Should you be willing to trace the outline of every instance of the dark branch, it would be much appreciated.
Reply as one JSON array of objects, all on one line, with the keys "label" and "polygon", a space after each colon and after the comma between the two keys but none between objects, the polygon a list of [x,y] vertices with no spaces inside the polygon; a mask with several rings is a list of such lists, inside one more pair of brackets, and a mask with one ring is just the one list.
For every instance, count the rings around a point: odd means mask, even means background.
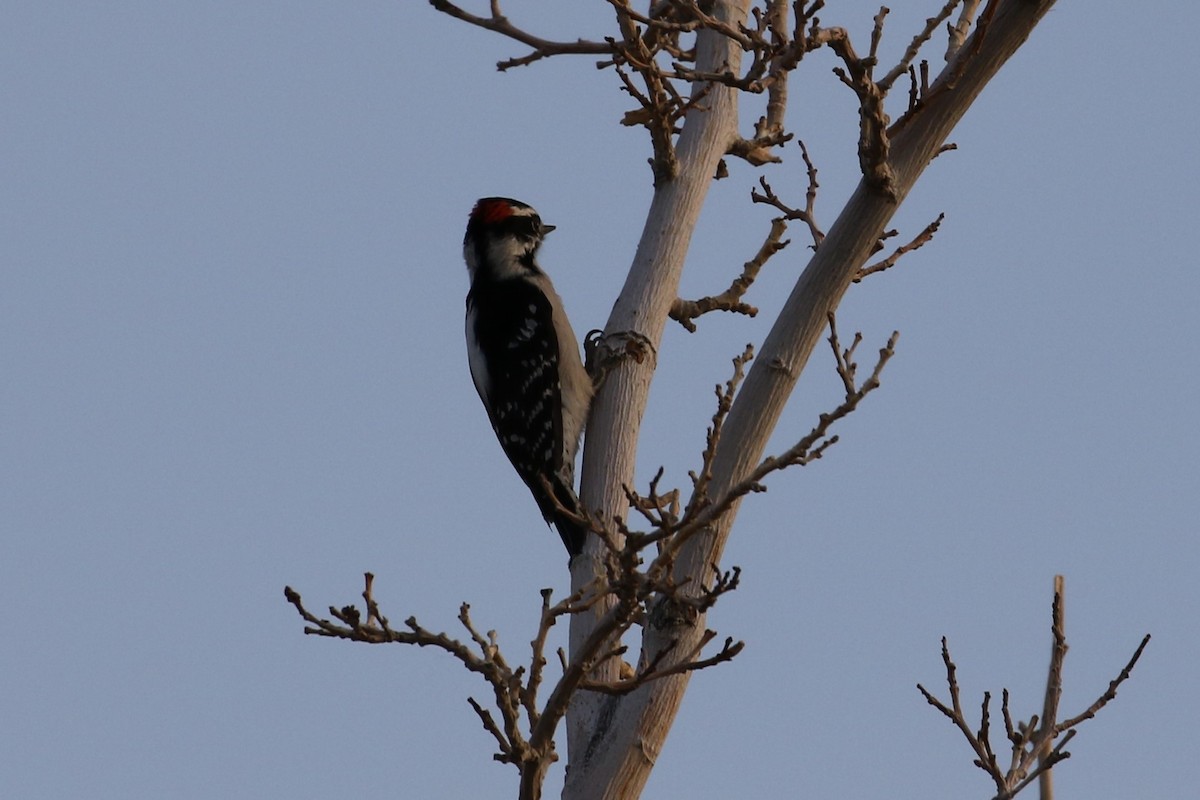
[{"label": "dark branch", "polygon": [[550,56],[567,54],[598,55],[609,55],[613,52],[610,44],[580,39],[574,42],[560,42],[543,39],[511,24],[501,12],[498,0],[491,0],[491,14],[487,18],[471,14],[448,0],[429,0],[430,5],[436,10],[475,26],[498,33],[530,47],[533,51],[525,56],[499,62],[496,69],[503,71],[516,66],[523,66]]},{"label": "dark branch", "polygon": [[868,276],[889,269],[896,264],[901,257],[920,248],[930,241],[937,232],[944,218],[944,213],[939,213],[938,217],[928,225],[908,243],[897,248],[887,257],[870,265],[861,268],[853,279],[853,283],[858,283]]}]

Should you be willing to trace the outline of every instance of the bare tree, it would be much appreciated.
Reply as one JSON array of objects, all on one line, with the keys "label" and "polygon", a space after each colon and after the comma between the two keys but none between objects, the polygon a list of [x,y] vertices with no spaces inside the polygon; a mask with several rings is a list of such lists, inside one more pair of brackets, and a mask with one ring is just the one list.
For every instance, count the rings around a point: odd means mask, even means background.
[{"label": "bare tree", "polygon": [[[369,574],[364,594],[365,614],[352,606],[331,610],[335,623],[311,614],[291,588],[286,593],[314,633],[376,643],[397,642],[441,648],[485,678],[495,697],[491,708],[469,701],[497,745],[496,759],[519,767],[521,798],[539,798],[547,770],[556,758],[554,736],[565,719],[569,762],[564,799],[639,797],[684,696],[692,672],[735,658],[742,645],[730,639],[705,655],[716,634],[705,625],[707,609],[738,585],[739,570],[718,567],[743,497],[764,490],[763,481],[774,472],[816,460],[837,440],[830,429],[875,389],[897,343],[896,333],[883,345],[865,378],[856,364],[860,335],[844,346],[833,314],[849,286],[889,267],[936,235],[940,216],[904,244],[889,247],[889,221],[932,159],[949,147],[947,137],[986,85],[1028,37],[1054,0],[948,0],[913,34],[900,60],[885,69],[878,56],[889,9],[877,13],[864,56],[844,28],[822,24],[823,0],[660,0],[636,9],[630,0],[610,0],[614,29],[601,37],[552,42],[509,20],[494,0],[483,14],[446,0],[429,0],[438,12],[509,38],[525,50],[497,65],[501,71],[566,54],[596,57],[636,103],[622,123],[646,128],[652,152],[653,198],[632,265],[604,329],[588,338],[589,366],[599,385],[586,434],[580,493],[593,536],[571,566],[571,595],[556,603],[544,590],[541,621],[528,662],[516,667],[493,636],[476,628],[465,603],[459,615],[469,642],[424,629],[413,617],[394,630],[373,599]],[[800,188],[779,193],[762,177],[750,200],[776,210],[760,246],[724,291],[692,301],[679,298],[678,286],[708,188],[732,157],[757,166],[781,161],[794,135],[787,125],[788,83],[808,55],[824,47],[839,59],[834,75],[858,99],[860,183],[827,231],[816,222],[817,170],[802,142],[797,142],[806,180]],[[714,415],[689,487],[664,489],[660,471],[642,491],[635,488],[634,460],[660,342],[669,319],[693,331],[700,316],[715,311],[754,315],[745,297],[761,268],[790,243],[784,236],[797,221],[811,240],[812,256],[765,340],[735,356],[729,380],[716,388]],[[770,457],[763,454],[791,392],[826,330],[845,397],[788,450]],[[561,675],[552,683],[545,672],[547,633],[562,618],[570,620],[569,653],[558,653]],[[929,699],[964,729],[980,756],[988,738],[977,734],[965,727],[947,650],[952,708]],[[1060,758],[1045,736],[1020,742],[1047,771]],[[740,100],[758,103],[762,112],[752,131],[738,130]],[[1014,783],[997,784],[1006,797],[1025,785],[1028,767]],[[936,48],[944,65],[935,70],[921,54]]]}]

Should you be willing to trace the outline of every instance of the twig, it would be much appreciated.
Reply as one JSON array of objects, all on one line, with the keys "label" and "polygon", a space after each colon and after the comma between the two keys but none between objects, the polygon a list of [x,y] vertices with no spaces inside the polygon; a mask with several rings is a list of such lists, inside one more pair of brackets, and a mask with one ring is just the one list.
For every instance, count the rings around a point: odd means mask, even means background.
[{"label": "twig", "polygon": [[1072,729],[1081,723],[1094,717],[1099,710],[1116,697],[1118,687],[1130,677],[1133,669],[1150,641],[1152,635],[1146,634],[1128,662],[1115,679],[1109,683],[1107,690],[1090,706],[1084,712],[1061,723],[1056,727],[1061,731]]},{"label": "twig", "polygon": [[828,340],[835,356],[836,370],[843,383],[844,388],[847,398],[856,392],[856,380],[857,363],[853,361],[854,353],[863,338],[861,332],[856,332],[852,344],[847,348],[842,350],[836,328],[836,316],[834,312],[829,312],[827,316],[830,330],[830,336]]},{"label": "twig", "polygon": [[917,34],[913,38],[901,59],[878,83],[884,93],[888,92],[897,78],[908,72],[910,66],[923,46],[927,43],[940,25],[952,14],[954,9],[962,0],[948,0],[936,16],[927,18],[925,27]]},{"label": "twig", "polygon": [[745,375],[745,367],[753,358],[754,351],[752,344],[747,344],[742,353],[733,359],[733,374],[723,386],[719,384],[715,386],[717,405],[706,433],[706,444],[702,454],[702,464],[699,473],[690,473],[693,483],[692,496],[684,511],[683,519],[694,517],[709,501],[707,491],[712,478],[712,467],[724,423],[732,406],[734,396]]},{"label": "twig", "polygon": [[[651,682],[672,676],[707,668],[730,661],[744,650],[745,643],[741,641],[734,642],[732,638],[727,638],[721,650],[712,656],[702,659],[692,658],[677,662],[669,666],[638,673],[626,680],[606,682],[598,681],[586,681],[581,687],[585,689],[613,695],[627,694]],[[716,637],[710,629],[701,639],[701,647]],[[655,663],[661,661],[671,650],[666,650],[661,652]]]},{"label": "twig", "polygon": [[889,269],[896,264],[899,259],[906,254],[920,248],[930,241],[937,232],[944,218],[944,213],[939,213],[938,217],[928,225],[908,243],[897,248],[887,257],[873,264],[861,268],[853,279],[853,283],[858,283],[868,276]]},{"label": "twig", "polygon": [[497,69],[503,71],[515,66],[523,66],[551,56],[567,54],[608,55],[612,53],[610,44],[580,39],[574,42],[560,42],[543,39],[511,24],[501,11],[498,0],[490,0],[490,16],[484,17],[471,14],[448,0],[429,0],[430,5],[436,10],[475,26],[498,33],[530,47],[534,51],[526,56],[498,62]]},{"label": "twig", "polygon": [[497,742],[500,752],[494,755],[495,760],[505,763],[513,763],[512,758],[512,747],[496,723],[490,712],[485,709],[472,697],[468,697],[467,701],[472,708],[480,718],[484,728],[490,733]]},{"label": "twig", "polygon": [[[810,40],[824,44],[834,51],[845,67],[834,67],[834,72],[842,82],[853,90],[859,99],[859,135],[858,152],[861,172],[869,185],[890,197],[895,197],[895,174],[890,162],[889,119],[884,108],[886,90],[871,78],[875,60],[859,58],[852,47],[848,33],[842,27],[816,30]],[[882,14],[876,17],[876,31],[882,24]]]},{"label": "twig", "polygon": [[[1041,719],[1041,728],[1052,729],[1056,728],[1058,708],[1062,692],[1062,668],[1068,648],[1065,632],[1065,580],[1063,575],[1056,575],[1054,581],[1054,600],[1052,606],[1052,647]],[[1053,777],[1049,766],[1053,764],[1052,736],[1044,736],[1041,744],[1037,749],[1038,762],[1041,769],[1039,780],[1039,790],[1040,800],[1053,800]]]},{"label": "twig", "polygon": [[752,259],[744,263],[741,274],[719,295],[703,297],[690,302],[677,297],[669,312],[669,316],[690,332],[696,332],[695,318],[715,310],[719,310],[754,317],[759,312],[756,307],[742,302],[742,298],[769,259],[788,245],[790,241],[782,238],[788,227],[784,218],[776,218],[772,222],[768,235]]},{"label": "twig", "polygon": [[[879,350],[879,357],[872,373],[861,385],[849,387],[845,398],[833,411],[821,414],[810,432],[781,454],[764,458],[745,478],[732,486],[722,496],[710,501],[707,497],[707,480],[697,480],[692,499],[680,524],[664,547],[664,552],[674,554],[691,537],[711,524],[747,494],[767,491],[762,481],[772,473],[794,466],[804,466],[821,458],[827,449],[837,443],[838,437],[829,435],[830,428],[838,421],[852,413],[866,396],[879,387],[882,370],[894,354],[899,333],[894,331],[885,346]],[[700,475],[706,475],[711,466],[710,449],[714,452],[719,440],[719,425],[714,439],[714,428],[710,428],[709,445],[705,452],[705,470]]]},{"label": "twig", "polygon": [[816,251],[825,235],[815,220],[815,203],[819,186],[817,179],[818,173],[803,141],[798,141],[802,157],[806,166],[807,184],[804,209],[797,209],[784,204],[763,176],[759,176],[759,184],[764,192],[751,189],[751,202],[769,205],[783,212],[782,220],[803,222],[808,226],[813,242],[812,249]]}]

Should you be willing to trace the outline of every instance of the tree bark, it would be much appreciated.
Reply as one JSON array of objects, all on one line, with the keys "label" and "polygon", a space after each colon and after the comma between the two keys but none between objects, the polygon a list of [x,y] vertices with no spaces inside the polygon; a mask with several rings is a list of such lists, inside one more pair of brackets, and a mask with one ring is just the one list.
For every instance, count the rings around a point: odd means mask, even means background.
[{"label": "tree bark", "polygon": [[[685,260],[703,204],[721,158],[738,135],[737,118],[738,92],[730,87],[694,85],[692,98],[701,99],[704,109],[687,114],[676,148],[679,168],[676,178],[657,184],[632,266],[604,330],[608,334],[629,335],[650,345],[642,359],[624,358],[608,373],[594,401],[585,438],[581,478],[581,498],[585,506],[606,520],[625,519],[629,504],[622,487],[633,486],[638,439],[656,363],[656,355],[672,303],[676,298]],[[615,697],[581,691],[574,697],[567,719],[570,772],[565,798],[589,797],[571,777],[592,773],[585,765],[596,743],[608,735],[616,706],[623,704]],[[739,70],[742,51],[726,37],[707,29],[698,33],[696,69],[702,71]],[[584,553],[572,563],[572,591],[576,591],[602,572],[603,546],[592,536]],[[570,625],[569,646],[573,655],[611,605],[600,604],[590,613],[573,615]],[[750,0],[720,0],[709,13],[733,24],[745,21]],[[615,681],[619,665],[612,660],[597,667],[597,680]]]},{"label": "tree bark", "polygon": [[[864,180],[859,185],[799,279],[756,358],[726,420],[714,463],[709,495],[716,498],[743,479],[758,463],[798,378],[826,327],[828,310],[835,309],[899,205],[987,83],[1024,42],[1055,0],[994,0],[980,14],[980,25],[929,89],[927,102],[892,137],[889,163],[895,175],[890,194]],[[677,288],[689,240],[717,162],[736,133],[736,97],[733,90],[715,86],[703,100],[709,112],[689,115],[679,140],[680,170],[678,179],[658,187],[629,278],[610,318],[606,331],[636,331],[657,348]],[[654,682],[620,698],[581,693],[568,716],[569,771],[563,798],[629,800],[640,796],[688,685],[688,673]],[[586,441],[582,489],[585,504],[609,519],[626,515],[623,485],[632,485],[636,445],[654,366],[653,356],[639,363],[626,358],[608,377],[595,405]],[[714,525],[685,544],[676,565],[677,577],[695,576],[694,592],[711,579],[711,565],[718,564],[736,515],[737,505]],[[643,652],[653,653],[672,641],[677,655],[691,652],[706,629],[703,618],[668,629],[649,624],[644,629]],[[704,63],[697,62],[697,70],[712,70],[725,59],[736,72],[738,53],[725,38],[707,31],[700,36]],[[573,567],[572,588],[584,585],[598,569],[593,549]],[[717,2],[713,12],[731,21],[743,19],[749,2]],[[595,616],[583,613],[572,618],[572,649],[594,625]],[[602,679],[614,679],[616,665],[608,664]]]}]

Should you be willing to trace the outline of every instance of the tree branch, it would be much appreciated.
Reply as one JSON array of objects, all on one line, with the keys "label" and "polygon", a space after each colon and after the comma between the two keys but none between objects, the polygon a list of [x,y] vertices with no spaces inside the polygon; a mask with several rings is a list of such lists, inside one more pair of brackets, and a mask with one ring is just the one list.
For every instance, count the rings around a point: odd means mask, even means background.
[{"label": "tree branch", "polygon": [[[872,71],[875,64],[874,54],[865,59],[857,56],[851,44],[848,33],[842,28],[818,29],[812,40],[829,46],[846,67],[834,69],[835,74],[858,96],[860,107],[860,129],[858,149],[860,166],[865,186],[877,191],[894,201],[899,202],[895,184],[896,177],[890,161],[891,144],[888,130],[889,120],[884,107],[886,88],[873,80]],[[886,8],[877,16],[872,41],[872,50],[877,45]]]},{"label": "tree branch", "polygon": [[787,246],[791,242],[781,239],[787,227],[784,218],[776,218],[772,222],[768,235],[753,258],[744,263],[741,273],[724,292],[715,296],[707,296],[694,301],[687,301],[677,298],[670,310],[670,317],[679,323],[690,332],[696,332],[695,319],[714,310],[720,310],[754,317],[759,312],[757,308],[742,301],[742,297],[753,283],[761,269],[771,257]]},{"label": "tree branch", "polygon": [[503,71],[516,66],[523,66],[551,56],[568,54],[607,55],[612,54],[612,47],[607,43],[580,39],[574,42],[560,42],[543,39],[511,24],[501,12],[498,0],[490,0],[491,15],[486,17],[471,14],[448,0],[429,0],[430,5],[436,10],[472,25],[498,33],[532,48],[532,52],[525,56],[498,62],[497,69]]},{"label": "tree branch", "polygon": [[767,182],[764,176],[759,176],[759,183],[763,190],[761,194],[756,190],[751,191],[752,202],[771,205],[784,213],[782,219],[789,221],[797,220],[803,222],[808,226],[813,242],[812,249],[817,249],[825,235],[815,220],[815,203],[819,186],[816,169],[803,142],[799,141],[802,157],[806,167],[808,182],[806,194],[806,204],[803,210],[785,205]]},{"label": "tree branch", "polygon": [[890,255],[882,260],[860,269],[852,280],[853,283],[858,283],[868,276],[889,269],[896,264],[899,259],[906,254],[920,248],[930,241],[938,230],[944,218],[944,213],[939,213],[938,217],[928,225],[908,243],[899,247]]},{"label": "tree branch", "polygon": [[878,83],[884,93],[888,92],[896,79],[908,72],[913,61],[935,31],[953,12],[954,8],[964,0],[948,0],[938,14],[927,19],[925,28],[913,38],[901,59]]},{"label": "tree branch", "polygon": [[679,524],[669,531],[670,537],[664,544],[664,550],[672,560],[695,534],[703,533],[728,514],[745,495],[767,491],[763,480],[771,474],[793,466],[804,466],[821,458],[827,449],[837,443],[839,437],[828,435],[833,424],[851,414],[867,395],[879,387],[882,370],[894,354],[899,333],[895,331],[881,350],[871,375],[860,386],[856,381],[857,364],[850,360],[861,336],[857,334],[853,346],[843,351],[837,336],[834,315],[830,311],[829,318],[831,333],[829,341],[834,353],[838,373],[843,382],[845,396],[842,402],[830,412],[820,414],[814,427],[790,448],[777,456],[766,457],[741,481],[710,500],[708,491],[713,463],[719,450],[724,419],[728,413],[733,392],[740,377],[740,364],[735,361],[735,376],[723,394],[718,386],[719,406],[709,433],[701,477],[696,480],[693,495]]},{"label": "tree branch", "polygon": [[952,25],[948,24],[948,41],[945,61],[950,62],[958,52],[966,38],[981,0],[964,0],[957,22]]},{"label": "tree branch", "polygon": [[1010,713],[1008,689],[1003,690],[1003,713],[1006,735],[1012,745],[1012,758],[1007,770],[1000,767],[990,741],[989,712],[990,693],[984,692],[979,730],[973,730],[965,717],[961,704],[955,664],[951,660],[946,638],[942,637],[942,655],[951,702],[948,706],[919,684],[917,688],[927,701],[955,724],[977,756],[973,763],[988,774],[998,790],[994,800],[1010,800],[1037,778],[1043,787],[1042,800],[1051,800],[1052,790],[1048,775],[1054,765],[1071,756],[1064,748],[1074,735],[1078,725],[1091,718],[1116,695],[1116,688],[1128,678],[1149,640],[1149,634],[1144,638],[1132,657],[1104,694],[1083,713],[1061,723],[1055,724],[1062,688],[1062,668],[1067,650],[1064,616],[1064,584],[1062,576],[1056,576],[1052,616],[1053,646],[1042,716],[1034,715],[1027,722],[1014,724]]}]

